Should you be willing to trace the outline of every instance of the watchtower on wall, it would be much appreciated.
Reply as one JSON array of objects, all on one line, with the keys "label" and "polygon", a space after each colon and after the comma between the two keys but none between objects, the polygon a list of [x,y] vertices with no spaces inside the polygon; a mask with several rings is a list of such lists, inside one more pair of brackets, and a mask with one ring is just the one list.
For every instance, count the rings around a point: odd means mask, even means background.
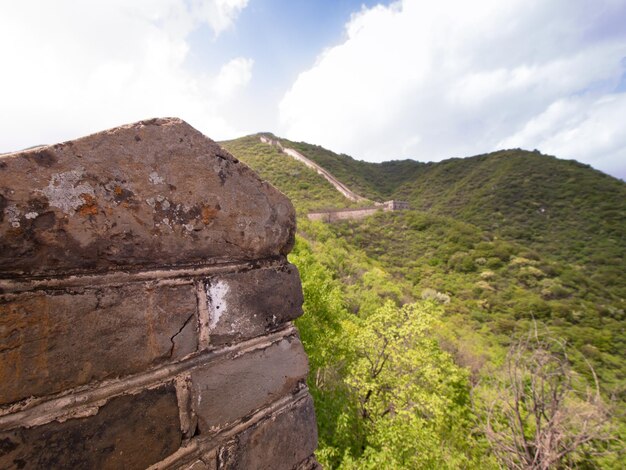
[{"label": "watchtower on wall", "polygon": [[408,202],[406,201],[395,200],[391,200],[383,203],[384,209],[386,211],[391,211],[408,210],[410,207]]}]

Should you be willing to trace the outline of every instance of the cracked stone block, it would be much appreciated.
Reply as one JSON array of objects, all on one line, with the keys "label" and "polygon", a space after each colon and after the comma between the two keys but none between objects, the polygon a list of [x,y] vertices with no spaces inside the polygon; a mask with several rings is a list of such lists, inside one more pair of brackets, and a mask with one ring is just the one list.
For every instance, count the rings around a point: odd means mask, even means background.
[{"label": "cracked stone block", "polygon": [[262,269],[257,269],[245,272],[216,276],[206,281],[207,305],[209,313],[208,331],[210,345],[218,345],[240,341],[265,334],[302,315],[303,294],[299,274],[296,267],[290,263],[282,266]]},{"label": "cracked stone block", "polygon": [[[219,468],[306,468],[317,442],[311,398],[301,399],[309,365],[301,341],[293,330],[278,330],[302,313],[302,290],[297,270],[284,259],[294,245],[295,211],[287,198],[214,142],[177,118],[162,118],[134,123],[68,142],[0,155],[0,412],[0,468],[66,468],[85,469],[186,468],[190,470],[215,470]],[[275,414],[287,402],[291,407]]]},{"label": "cracked stone block", "polygon": [[43,396],[95,381],[139,372],[158,364],[179,359],[197,350],[197,305],[194,286],[190,283],[179,285],[156,285],[140,283],[116,287],[89,288],[69,290],[0,295],[0,404],[10,403],[31,396]]},{"label": "cracked stone block", "polygon": [[202,460],[196,460],[196,461],[187,466],[183,467],[179,467],[183,470],[216,470],[216,462],[210,462],[208,463]]},{"label": "cracked stone block", "polygon": [[308,373],[308,361],[301,342],[295,335],[283,339],[265,348],[250,352],[229,361],[223,361],[196,369],[192,373],[193,408],[198,417],[198,428],[201,433],[209,432],[242,418],[270,403],[299,390]]},{"label": "cracked stone block", "polygon": [[295,467],[294,466],[294,470],[323,470],[323,467],[319,463],[316,458],[315,455],[313,455],[307,459],[299,464]]},{"label": "cracked stone block", "polygon": [[92,271],[99,272],[130,267],[186,266],[231,261],[242,261],[286,255],[293,246],[295,227],[295,211],[287,198],[214,142],[180,119],[164,118],[130,124],[71,141],[0,156],[0,274],[16,276]]},{"label": "cracked stone block", "polygon": [[312,398],[308,396],[291,407],[258,423],[242,432],[220,449],[218,470],[226,470],[247,469],[252,468],[260,470],[290,470],[294,468],[321,468],[315,466],[315,460],[310,458],[317,447],[317,430]]},{"label": "cracked stone block", "polygon": [[177,450],[181,443],[176,394],[173,386],[167,385],[134,395],[114,398],[100,408],[95,415],[60,422],[56,421],[32,428],[19,428],[9,431],[0,432],[0,468],[7,469],[112,469],[144,469],[148,466],[163,459]]}]

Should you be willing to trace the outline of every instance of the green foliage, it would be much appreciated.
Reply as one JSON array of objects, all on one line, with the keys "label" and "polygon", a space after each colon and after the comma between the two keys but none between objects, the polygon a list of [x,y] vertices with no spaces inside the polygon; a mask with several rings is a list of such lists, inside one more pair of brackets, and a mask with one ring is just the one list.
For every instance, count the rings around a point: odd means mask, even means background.
[{"label": "green foliage", "polygon": [[314,209],[334,207],[347,207],[351,205],[331,184],[313,170],[282,153],[278,149],[261,142],[258,136],[249,136],[238,139],[219,143],[227,150],[240,160],[250,167],[264,179],[270,182],[282,192],[288,196],[300,214],[304,214],[310,210]]},{"label": "green foliage", "polygon": [[315,402],[318,423],[319,443],[318,458],[327,465],[335,466],[344,451],[356,452],[360,444],[359,436],[361,435],[357,404],[353,398],[352,392],[343,379],[351,354],[345,331],[345,325],[349,320],[349,315],[344,306],[340,282],[333,278],[332,272],[317,261],[309,245],[299,237],[289,260],[298,267],[302,281],[305,302],[303,307],[305,314],[296,321],[304,347],[309,357],[310,373],[308,379],[308,385]]},{"label": "green foliage", "polygon": [[452,159],[430,164],[394,194],[396,198],[403,197],[410,201],[413,208],[427,211],[432,214],[451,216],[458,220],[471,223],[501,238],[523,244],[542,257],[548,256],[578,266],[586,276],[602,285],[610,286],[615,294],[622,298],[626,297],[626,288],[623,281],[626,275],[626,186],[623,182],[577,162],[560,160],[553,157],[517,149],[504,151],[463,159]]},{"label": "green foliage", "polygon": [[[402,295],[402,286],[388,282],[390,276],[356,250],[350,260],[357,274],[344,272],[342,276],[351,275],[353,285],[367,285],[376,289],[375,295],[349,299],[351,288],[334,268],[333,259],[342,258],[343,242],[330,236],[321,242],[328,227],[320,224],[308,224],[309,231],[318,232],[318,239],[310,244],[300,237],[289,260],[299,267],[305,296],[304,315],[296,322],[309,357],[311,369],[308,384],[315,401],[320,441],[318,457],[327,468],[380,468],[381,462],[386,462],[386,468],[455,468],[489,461],[484,440],[472,435],[473,419],[469,409],[469,385],[467,372],[455,364],[451,355],[442,350],[439,344],[438,333],[443,327],[440,320],[441,308],[432,301],[400,305],[391,298]],[[356,304],[358,315],[348,312],[345,300]]]},{"label": "green foliage", "polygon": [[442,327],[439,320],[441,309],[431,302],[407,304],[399,308],[390,301],[354,326],[354,331],[350,332],[355,359],[348,369],[346,380],[358,396],[360,412],[367,430],[366,446],[362,456],[350,463],[358,468],[381,468],[381,463],[390,468],[460,468],[471,463],[472,455],[468,451],[469,446],[478,444],[469,436],[472,424],[469,408],[469,385],[467,372],[455,364],[450,355],[441,349],[435,332]]},{"label": "green foliage", "polygon": [[[607,287],[587,278],[579,268],[561,262],[558,258],[543,257],[539,258],[521,244],[492,238],[476,226],[459,222],[452,218],[416,211],[405,211],[397,213],[382,213],[362,221],[348,221],[328,226],[338,238],[361,248],[371,257],[376,259],[392,274],[407,280],[413,285],[413,298],[422,298],[425,293],[434,291],[449,297],[449,302],[443,302],[447,316],[461,315],[476,328],[486,326],[489,332],[499,337],[502,346],[507,347],[512,331],[525,331],[532,320],[538,320],[551,327],[555,333],[581,348],[586,345],[599,351],[591,360],[607,391],[618,390],[626,386],[625,335],[622,316],[624,300],[611,292]],[[587,370],[581,356],[573,359],[580,370]]]},{"label": "green foliage", "polygon": [[[305,297],[305,315],[296,321],[312,365],[308,384],[315,401],[320,440],[318,459],[328,468],[488,468],[497,466],[478,427],[481,416],[474,416],[468,403],[470,387],[486,387],[487,393],[496,393],[495,383],[489,381],[497,376],[513,337],[536,322],[570,345],[572,366],[582,381],[592,381],[586,361],[593,365],[605,396],[614,395],[621,403],[614,419],[625,437],[626,381],[626,186],[621,182],[578,163],[518,150],[428,164],[407,161],[376,164],[360,162],[309,144],[281,141],[318,162],[355,191],[373,199],[410,199],[413,210],[378,214],[362,220],[331,224],[313,223],[303,217],[310,209],[353,206],[318,174],[251,136],[221,144],[290,197],[297,210],[300,237],[290,258],[300,269]],[[612,469],[616,463],[607,458],[585,457],[588,464]],[[387,357],[380,371],[373,367],[377,357]]]},{"label": "green foliage", "polygon": [[379,201],[388,200],[405,183],[413,180],[422,170],[425,165],[412,160],[394,160],[377,164],[356,160],[344,154],[338,155],[322,147],[301,142],[294,142],[283,139],[279,139],[284,146],[296,149],[324,168],[357,193],[370,199]]}]

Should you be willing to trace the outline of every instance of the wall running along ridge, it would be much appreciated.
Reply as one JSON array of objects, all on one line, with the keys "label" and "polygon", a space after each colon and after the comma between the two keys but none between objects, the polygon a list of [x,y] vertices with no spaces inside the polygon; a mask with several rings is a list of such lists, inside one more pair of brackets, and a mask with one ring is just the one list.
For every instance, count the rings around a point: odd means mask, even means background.
[{"label": "wall running along ridge", "polygon": [[65,143],[0,156],[0,469],[43,468],[309,469],[318,467],[313,455],[318,441],[312,399],[305,385],[308,362],[292,320],[302,314],[302,292],[297,269],[285,259],[294,241],[295,213],[288,199],[208,138],[177,118],[138,122]]},{"label": "wall running along ridge", "polygon": [[[306,216],[311,220],[329,222],[354,219],[359,220],[374,214],[380,211],[396,211],[409,209],[409,203],[405,201],[390,200],[385,202],[374,202],[372,206],[353,209],[345,209],[325,210],[309,212]],[[356,202],[373,202],[368,199],[363,197],[355,193],[342,183],[329,172],[299,152],[294,149],[283,147],[279,140],[264,135],[260,135],[260,141],[271,146],[277,147],[280,151],[309,167],[325,178],[338,191],[345,197],[350,200]]]},{"label": "wall running along ridge", "polygon": [[372,215],[380,211],[385,211],[383,212],[406,210],[410,208],[409,203],[405,201],[392,200],[382,203],[376,203],[376,206],[372,207],[367,207],[352,209],[344,209],[326,210],[310,212],[306,216],[311,220],[321,221],[330,223],[343,220],[350,220],[352,219],[359,220]]},{"label": "wall running along ridge", "polygon": [[284,148],[280,142],[265,136],[260,136],[260,141],[269,145],[277,147],[282,152],[316,171],[319,175],[323,177],[339,192],[348,199],[355,202],[371,202],[370,200],[355,193],[346,186],[325,169],[296,150],[289,148]]}]

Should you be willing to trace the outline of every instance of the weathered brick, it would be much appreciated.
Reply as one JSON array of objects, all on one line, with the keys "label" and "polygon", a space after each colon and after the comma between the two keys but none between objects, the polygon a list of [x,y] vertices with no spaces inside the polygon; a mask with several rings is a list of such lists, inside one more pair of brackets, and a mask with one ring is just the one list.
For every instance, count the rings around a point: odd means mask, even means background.
[{"label": "weathered brick", "polygon": [[293,336],[281,340],[266,348],[245,354],[231,361],[221,362],[197,369],[192,372],[193,406],[198,416],[198,425],[200,432],[205,432],[242,418],[265,405],[297,390],[300,382],[305,379],[308,369],[308,362],[300,340]]},{"label": "weathered brick", "polygon": [[209,343],[215,345],[239,341],[264,334],[301,315],[303,299],[302,288],[297,268],[291,264],[218,276],[207,281],[206,286],[209,315]]},{"label": "weathered brick", "polygon": [[301,400],[294,406],[276,415],[264,420],[240,433],[220,450],[218,469],[223,470],[247,469],[290,470],[302,463],[311,463],[307,460],[312,455],[317,446],[317,430],[312,398],[308,395],[305,399]]},{"label": "weathered brick", "polygon": [[[316,443],[315,422],[309,396],[304,402],[302,388],[309,365],[297,333],[280,327],[302,314],[302,290],[296,268],[285,261],[294,241],[295,213],[289,200],[216,144],[179,119],[167,118],[138,122],[69,142],[0,156],[0,411],[0,468],[184,468],[188,470],[217,470],[219,461],[226,468],[309,468]],[[201,348],[211,350],[175,364]],[[255,338],[236,347],[212,348]]]},{"label": "weathered brick", "polygon": [[189,464],[180,466],[175,464],[174,463],[173,467],[181,470],[217,470],[217,457],[215,449],[213,451],[199,459]]},{"label": "weathered brick", "polygon": [[297,467],[294,467],[294,470],[323,470],[323,467],[319,463],[314,455],[313,455],[307,459],[299,464],[298,465]]},{"label": "weathered brick", "polygon": [[293,245],[295,229],[295,211],[287,198],[214,142],[179,119],[167,118],[140,122],[97,133],[77,140],[0,156],[0,273],[7,275],[27,275],[89,270],[104,271],[121,267],[161,267],[223,261],[250,260],[287,254]]},{"label": "weathered brick", "polygon": [[181,443],[175,387],[168,385],[136,395],[114,398],[100,408],[97,414],[83,418],[49,423],[38,427],[17,429],[0,433],[0,468],[7,469],[131,469],[142,469],[161,460],[178,449]]},{"label": "weathered brick", "polygon": [[197,349],[197,304],[193,284],[152,286],[143,283],[123,286],[33,293],[0,296],[0,404],[10,403],[31,396],[47,395],[94,381],[138,372],[160,362],[178,359]]}]

